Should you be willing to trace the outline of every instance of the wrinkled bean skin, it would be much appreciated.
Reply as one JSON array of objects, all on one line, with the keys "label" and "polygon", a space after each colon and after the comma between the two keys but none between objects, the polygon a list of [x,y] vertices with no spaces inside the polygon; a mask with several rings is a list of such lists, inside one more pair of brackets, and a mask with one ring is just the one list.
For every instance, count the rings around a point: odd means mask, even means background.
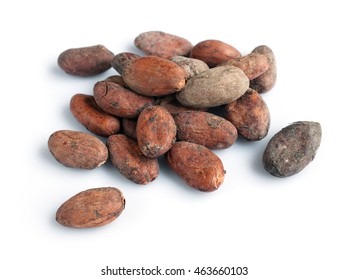
[{"label": "wrinkled bean skin", "polygon": [[320,145],[322,132],[320,124],[316,122],[301,121],[293,123],[286,127],[285,127],[271,138],[263,154],[263,164],[266,171],[277,177],[286,177],[294,175],[301,171],[313,160]]},{"label": "wrinkled bean skin", "polygon": [[184,180],[187,185],[200,191],[207,192],[211,192],[216,190],[220,187],[224,180],[225,172],[223,165],[219,157],[206,147],[197,144],[184,141],[176,142],[165,156],[167,162],[173,171]]},{"label": "wrinkled bean skin", "polygon": [[126,136],[122,134],[117,134],[109,137],[107,141],[107,146],[110,154],[110,158],[113,164],[120,173],[125,177],[131,181],[137,184],[143,185],[148,184],[153,181],[158,177],[159,173],[159,167],[157,159],[152,159],[145,157],[139,148],[137,142],[133,139]]},{"label": "wrinkled bean skin", "polygon": [[103,226],[110,223],[120,216],[125,207],[125,199],[121,191],[113,187],[102,187],[100,188],[94,188],[83,191],[75,195],[62,204],[56,212],[56,221],[64,226],[75,228],[93,228]]},{"label": "wrinkled bean skin", "polygon": [[91,76],[99,74],[111,68],[111,62],[114,56],[114,54],[102,45],[95,45],[95,46],[76,48],[69,49],[61,53],[58,58],[58,63],[59,67],[69,74],[79,76]]}]

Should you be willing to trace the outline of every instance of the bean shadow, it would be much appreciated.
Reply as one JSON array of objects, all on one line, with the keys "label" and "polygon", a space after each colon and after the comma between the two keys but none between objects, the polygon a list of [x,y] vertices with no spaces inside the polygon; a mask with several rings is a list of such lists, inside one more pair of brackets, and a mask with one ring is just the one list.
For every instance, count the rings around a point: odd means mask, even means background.
[{"label": "bean shadow", "polygon": [[263,166],[263,162],[262,160],[264,151],[266,146],[269,140],[263,139],[259,141],[249,141],[241,137],[240,136],[234,145],[240,146],[245,152],[248,159],[248,163],[250,167],[253,171],[254,172],[260,176],[266,177],[270,177],[270,173],[269,175],[265,170]]}]

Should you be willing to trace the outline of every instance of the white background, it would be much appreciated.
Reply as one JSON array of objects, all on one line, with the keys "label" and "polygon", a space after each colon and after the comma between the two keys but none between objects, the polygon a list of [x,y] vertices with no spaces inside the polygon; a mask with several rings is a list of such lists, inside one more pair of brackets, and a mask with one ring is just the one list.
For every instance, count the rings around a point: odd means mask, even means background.
[{"label": "white background", "polygon": [[[1,258],[0,279],[149,279],[141,276],[101,276],[101,269],[106,267],[152,268],[158,265],[162,268],[182,268],[193,271],[197,266],[248,266],[249,274],[243,277],[215,277],[219,279],[333,279],[340,280],[349,279],[349,222],[348,137],[349,21],[345,1],[134,1],[4,1],[0,4],[1,48],[0,56],[1,86],[1,190],[0,197],[1,229],[0,250]],[[270,133],[262,141],[250,143],[240,140],[227,150],[218,151],[227,172],[224,184],[215,193],[202,193],[188,188],[160,159],[161,173],[158,179],[146,186],[136,185],[126,180],[109,163],[93,171],[69,169],[57,163],[46,148],[49,135],[58,129],[72,129],[86,131],[70,114],[68,105],[72,95],[79,92],[91,94],[95,82],[116,72],[112,70],[93,78],[81,78],[68,75],[58,68],[56,61],[59,54],[68,48],[102,44],[115,53],[126,51],[137,52],[132,42],[140,32],[158,30],[182,36],[195,44],[206,39],[218,39],[230,44],[246,54],[258,45],[265,44],[272,48],[276,56],[278,67],[278,84],[263,96],[269,107],[271,115]],[[280,179],[266,173],[261,164],[261,156],[269,139],[284,126],[299,120],[317,121],[321,123],[323,131],[322,143],[313,162],[300,173],[292,177]],[[82,230],[66,228],[55,222],[55,211],[66,199],[83,190],[103,186],[115,186],[122,190],[127,200],[126,209],[116,221],[101,228]],[[157,279],[214,279],[206,276],[196,276],[192,272],[180,277],[163,276]]]}]

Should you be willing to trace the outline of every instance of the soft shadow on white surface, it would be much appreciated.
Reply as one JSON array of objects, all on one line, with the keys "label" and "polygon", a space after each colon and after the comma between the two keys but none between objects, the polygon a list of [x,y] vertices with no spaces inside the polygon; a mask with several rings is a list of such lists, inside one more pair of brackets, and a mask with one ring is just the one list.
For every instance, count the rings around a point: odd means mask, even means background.
[{"label": "soft shadow on white surface", "polygon": [[[77,121],[73,115],[70,110],[69,103],[67,105],[63,107],[61,111],[62,111],[60,118],[63,120],[66,125],[66,128],[62,128],[62,129],[73,130],[79,131],[95,135],[88,130],[81,124]],[[98,136],[97,136],[98,138],[100,137]]]},{"label": "soft shadow on white surface", "polygon": [[59,67],[57,63],[49,65],[48,69],[51,74],[55,77],[63,79],[66,79],[68,74],[66,73],[60,68]]},{"label": "soft shadow on white surface", "polygon": [[[47,141],[45,142],[41,143],[38,148],[38,153],[37,155],[47,163],[45,164],[51,164],[49,163],[55,161],[55,160],[53,156],[49,150],[47,143]],[[48,135],[47,139],[48,141],[49,136]]]},{"label": "soft shadow on white surface", "polygon": [[241,138],[243,137],[239,137],[236,144],[238,147],[236,148],[242,149],[247,159],[247,163],[246,168],[251,168],[251,169],[256,175],[260,175],[263,176],[268,175],[264,169],[262,163],[262,155],[266,146],[268,140],[264,139],[263,139],[259,141],[246,141],[248,140]]}]

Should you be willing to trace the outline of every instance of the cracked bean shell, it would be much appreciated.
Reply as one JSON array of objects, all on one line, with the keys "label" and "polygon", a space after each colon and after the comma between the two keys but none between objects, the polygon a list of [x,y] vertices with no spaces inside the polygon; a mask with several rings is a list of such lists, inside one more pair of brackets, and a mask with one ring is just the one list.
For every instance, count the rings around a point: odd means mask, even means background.
[{"label": "cracked bean shell", "polygon": [[152,56],[148,56],[146,57],[140,57],[128,61],[124,67],[122,72],[122,76],[125,82],[131,89],[140,94],[148,96],[159,96],[171,94],[184,88],[186,81],[186,72],[177,64],[169,60],[163,58]]},{"label": "cracked bean shell", "polygon": [[48,143],[48,147],[50,151],[57,161],[64,165],[68,167],[86,169],[93,169],[105,163],[108,157],[108,151],[106,145],[100,140],[96,136],[86,133],[77,131],[67,130],[61,130],[53,133],[49,138]]},{"label": "cracked bean shell", "polygon": [[266,171],[277,177],[285,177],[294,175],[301,171],[313,160],[320,145],[322,132],[319,122],[300,121],[291,124],[284,128],[273,136],[268,143],[263,155],[263,164]]},{"label": "cracked bean shell", "polygon": [[154,104],[154,102],[151,98],[139,95],[131,90],[126,88],[119,84],[112,82],[100,81],[95,84],[93,91],[95,100],[99,107],[104,111],[108,113],[119,117],[128,118],[136,118],[143,109]]},{"label": "cracked bean shell", "polygon": [[94,188],[83,191],[75,195],[62,204],[56,212],[56,221],[64,226],[75,228],[92,228],[102,226],[110,223],[116,219],[121,214],[125,207],[125,199],[121,191],[113,187],[103,187],[99,188]]},{"label": "cracked bean shell", "polygon": [[114,54],[102,45],[94,45],[94,46],[78,48],[72,48],[65,51],[60,54],[58,58],[58,66],[62,69],[67,73],[72,75],[83,76],[90,76],[99,74],[111,68],[111,62],[114,58]]},{"label": "cracked bean shell", "polygon": [[207,112],[186,111],[174,115],[174,119],[177,127],[177,139],[179,140],[186,141],[202,145],[210,149],[224,149],[230,147],[236,140],[238,135],[236,129],[232,123],[223,118]]},{"label": "cracked bean shell", "polygon": [[176,125],[174,120],[171,114],[164,108],[160,106],[153,106],[144,109],[140,114],[137,121],[137,128],[136,126],[138,144],[140,149],[144,155],[150,158],[155,158],[161,156],[169,150],[176,139]]},{"label": "cracked bean shell", "polygon": [[206,147],[197,144],[184,141],[180,141],[175,143],[165,156],[167,162],[173,171],[186,182],[187,185],[200,191],[209,192],[215,191],[220,187],[224,180],[225,172],[222,162],[219,157]]},{"label": "cracked bean shell", "polygon": [[110,154],[110,158],[113,164],[120,173],[125,177],[136,184],[140,184],[144,185],[150,183],[158,177],[159,173],[159,167],[157,159],[152,159],[145,157],[138,146],[137,141],[122,134],[117,134],[109,137],[107,141],[107,146]]},{"label": "cracked bean shell", "polygon": [[120,75],[114,75],[110,76],[103,80],[103,81],[107,82],[111,82],[116,83],[123,87],[128,88],[127,84],[124,81]]},{"label": "cracked bean shell", "polygon": [[190,79],[183,90],[176,94],[177,100],[183,105],[196,108],[206,108],[220,106],[234,101],[245,93],[249,86],[249,80],[241,69],[233,66],[221,66],[210,69],[199,74]]}]

